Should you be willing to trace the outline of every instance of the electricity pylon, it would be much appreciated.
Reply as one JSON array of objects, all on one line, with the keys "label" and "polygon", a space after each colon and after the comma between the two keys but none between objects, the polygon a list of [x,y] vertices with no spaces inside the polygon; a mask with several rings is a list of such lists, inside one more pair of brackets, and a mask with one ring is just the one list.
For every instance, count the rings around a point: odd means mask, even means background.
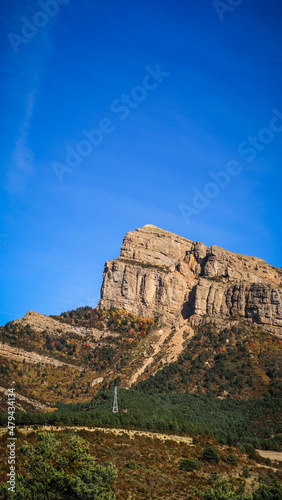
[{"label": "electricity pylon", "polygon": [[112,411],[114,413],[118,413],[118,406],[117,391],[117,386],[115,386],[114,397],[114,399]]}]

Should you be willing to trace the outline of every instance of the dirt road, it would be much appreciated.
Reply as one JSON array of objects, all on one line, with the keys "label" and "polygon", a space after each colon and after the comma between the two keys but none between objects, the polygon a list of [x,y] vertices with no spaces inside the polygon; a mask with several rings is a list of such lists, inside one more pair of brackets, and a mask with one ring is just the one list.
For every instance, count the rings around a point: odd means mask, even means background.
[{"label": "dirt road", "polygon": [[277,452],[269,450],[262,450],[256,449],[256,452],[260,455],[265,458],[270,458],[268,459],[278,461],[282,462],[282,452]]},{"label": "dirt road", "polygon": [[[27,426],[19,429],[21,433],[27,434],[33,432],[47,431],[52,432],[64,431],[66,429],[72,429],[78,431],[86,430],[90,432],[101,431],[107,433],[112,433],[116,435],[120,435],[124,434],[128,435],[132,439],[138,437],[147,437],[164,441],[173,441],[179,443],[185,443],[191,446],[194,440],[190,437],[185,436],[171,435],[159,433],[150,432],[138,430],[133,430],[114,428],[93,427],[81,426],[64,426],[59,427],[55,426],[38,426],[38,430],[34,431],[33,427]],[[270,458],[268,459],[282,462],[282,452],[277,452],[269,450],[262,450],[256,449],[256,452],[265,458]],[[7,432],[7,428],[2,427],[0,430],[0,436]]]},{"label": "dirt road", "polygon": [[[186,436],[170,435],[158,433],[137,430],[133,430],[113,428],[90,427],[82,426],[67,426],[63,427],[49,426],[38,426],[38,430],[35,432],[45,431],[54,432],[58,431],[62,431],[66,429],[72,429],[78,431],[85,430],[90,432],[101,431],[108,433],[112,433],[118,435],[127,434],[130,438],[141,437],[146,437],[158,439],[164,441],[171,440],[180,443],[185,443],[191,445],[193,440],[192,438]],[[34,431],[33,427],[24,427],[19,429],[21,432],[26,434]],[[5,433],[8,430],[5,428],[0,428],[0,435]]]}]

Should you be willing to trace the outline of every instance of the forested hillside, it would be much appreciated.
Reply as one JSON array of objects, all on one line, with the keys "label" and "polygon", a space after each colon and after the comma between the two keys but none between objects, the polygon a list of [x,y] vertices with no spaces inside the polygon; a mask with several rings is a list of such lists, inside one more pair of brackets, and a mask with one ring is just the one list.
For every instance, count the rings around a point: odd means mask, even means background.
[{"label": "forested hillside", "polygon": [[[16,412],[16,422],[19,426],[31,424],[104,426],[134,429],[189,435],[199,435],[208,434],[218,439],[220,443],[234,445],[241,443],[249,443],[258,448],[280,450],[282,443],[282,426],[281,421],[282,403],[281,399],[269,397],[249,400],[240,400],[228,398],[222,400],[210,395],[172,394],[161,394],[149,395],[139,390],[118,389],[119,410],[117,414],[112,413],[113,389],[100,392],[93,400],[86,403],[76,403],[65,405],[61,404],[55,412]],[[6,426],[7,414],[0,414],[0,425]]]},{"label": "forested hillside", "polygon": [[[111,385],[112,381],[118,378],[125,386],[135,371],[143,352],[154,340],[154,334],[160,319],[144,319],[113,308],[109,311],[102,311],[86,307],[64,313],[55,319],[55,327],[50,328],[42,315],[41,328],[20,321],[7,323],[4,327],[0,327],[0,341],[3,347],[10,349],[9,353],[0,354],[0,386],[9,388],[10,380],[15,380],[15,390],[25,397],[34,399],[51,407],[59,402],[86,401],[99,391],[102,381],[105,387]],[[23,400],[20,405],[27,410],[32,409],[32,405]],[[0,403],[0,410],[4,411],[5,407],[4,403]]]},{"label": "forested hillside", "polygon": [[[100,391],[114,386],[127,387],[131,377],[154,351],[154,347],[160,334],[162,326],[158,317],[151,319],[144,319],[114,308],[105,311],[84,307],[52,318],[57,329],[33,327],[20,321],[8,323],[5,327],[0,327],[0,341],[3,347],[10,349],[11,354],[1,355],[0,375],[2,388],[8,387],[11,379],[15,380],[15,388],[18,393],[53,408],[58,404],[76,402],[86,403]],[[248,399],[266,397],[277,398],[281,396],[281,377],[282,369],[281,340],[273,335],[266,334],[258,327],[240,318],[230,326],[220,328],[213,323],[207,322],[193,328],[193,335],[189,334],[184,342],[182,350],[174,362],[166,364],[161,368],[166,351],[170,346],[174,332],[169,330],[161,351],[152,357],[151,362],[140,374],[136,388],[149,394],[164,393],[179,393],[204,394],[224,398]],[[19,409],[29,411],[35,406],[27,400],[22,400]],[[5,405],[2,400],[1,409],[5,412]]]},{"label": "forested hillside", "polygon": [[[103,473],[108,478],[103,495],[108,499],[124,500],[122,485],[127,484],[128,500],[135,498],[159,499],[165,481],[167,498],[178,500],[183,498],[182,492],[186,491],[189,498],[259,500],[278,500],[281,490],[276,482],[280,477],[279,469],[275,473],[269,468],[274,463],[255,454],[255,448],[280,451],[282,445],[281,404],[281,340],[244,320],[235,318],[220,328],[206,319],[192,330],[183,333],[184,343],[175,361],[162,366],[175,336],[174,329],[161,324],[159,318],[145,319],[118,309],[100,310],[85,307],[50,318],[41,317],[31,326],[27,320],[9,323],[0,329],[0,341],[6,355],[1,356],[1,387],[8,387],[11,379],[15,381],[18,403],[16,423],[19,432],[24,432],[24,425],[41,426],[78,426],[132,429],[193,437],[195,446],[188,449],[183,445],[145,441],[136,437],[132,443],[124,436],[119,438],[86,433],[82,435],[90,447],[90,452],[105,469]],[[31,460],[35,460],[45,438],[36,439],[36,433],[28,437],[29,448],[21,447],[19,456],[20,470],[23,478],[17,481],[24,498],[36,478],[24,466],[24,450],[28,450]],[[126,389],[130,378],[154,350],[163,329],[167,333],[161,350],[151,357],[151,363],[140,373],[137,383]],[[67,472],[62,468],[60,485],[66,488],[54,498],[64,498],[63,491],[79,495],[70,483]],[[88,471],[77,468],[73,469],[73,477],[95,474],[95,461],[85,456],[83,460],[91,465]],[[35,412],[31,400],[19,401],[19,395],[32,398],[46,405],[45,410]],[[119,412],[114,414],[112,410],[114,386],[118,387]],[[5,427],[7,423],[6,402],[2,397],[0,425]],[[110,459],[117,468],[117,476],[107,468]],[[92,494],[85,482],[84,491]],[[53,437],[54,442],[60,449],[60,442]],[[45,488],[43,481],[35,487]],[[19,434],[22,447],[24,434]]]},{"label": "forested hillside", "polygon": [[162,392],[188,392],[200,394],[205,393],[212,394],[223,397],[250,398],[265,396],[273,396],[278,397],[282,395],[282,340],[273,336],[268,335],[259,328],[241,319],[236,326],[220,329],[212,323],[206,323],[195,328],[195,336],[188,340],[187,344],[177,361],[158,371],[156,375],[148,378],[144,376],[144,381],[139,383],[139,388],[149,393]]}]

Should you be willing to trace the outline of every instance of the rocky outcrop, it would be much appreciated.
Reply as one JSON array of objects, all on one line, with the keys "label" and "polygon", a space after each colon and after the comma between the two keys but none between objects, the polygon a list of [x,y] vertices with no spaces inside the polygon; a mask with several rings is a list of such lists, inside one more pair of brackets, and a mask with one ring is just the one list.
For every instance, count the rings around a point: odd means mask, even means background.
[{"label": "rocky outcrop", "polygon": [[207,247],[202,243],[192,241],[151,225],[147,225],[126,234],[119,257],[115,260],[107,262],[105,266],[99,307],[103,308],[118,307],[143,317],[148,317],[160,314],[170,323],[180,324],[186,321],[191,323],[199,322],[206,314],[215,320],[232,317],[239,315],[250,319],[272,333],[282,334],[282,274],[281,269],[274,268],[259,258],[246,256],[233,253],[216,246]]},{"label": "rocky outcrop", "polygon": [[93,379],[93,380],[91,384],[91,387],[93,387],[98,384],[100,384],[104,381],[104,377],[100,377]]},{"label": "rocky outcrop", "polygon": [[75,365],[68,364],[60,361],[56,359],[41,355],[34,352],[30,352],[23,349],[8,345],[0,342],[0,355],[14,360],[31,364],[40,364],[50,365],[55,367],[59,367],[66,366],[73,368],[76,370],[82,370],[82,368]]},{"label": "rocky outcrop", "polygon": [[71,325],[60,323],[56,320],[48,316],[38,313],[34,311],[28,311],[24,317],[16,320],[12,323],[22,326],[26,326],[28,325],[35,329],[38,332],[46,331],[50,334],[63,333],[73,333],[80,336],[85,336],[88,330],[75,327]]}]

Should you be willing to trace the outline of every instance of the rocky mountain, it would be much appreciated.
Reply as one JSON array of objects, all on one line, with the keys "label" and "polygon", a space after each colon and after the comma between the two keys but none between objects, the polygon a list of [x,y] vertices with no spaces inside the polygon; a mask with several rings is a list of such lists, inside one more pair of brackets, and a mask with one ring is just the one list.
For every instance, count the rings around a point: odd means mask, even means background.
[{"label": "rocky mountain", "polygon": [[[0,455],[6,446],[8,388],[15,388],[17,443],[28,441],[30,447],[36,445],[41,453],[30,458],[41,456],[43,435],[49,447],[58,435],[63,443],[62,451],[80,433],[94,455],[99,468],[104,461],[113,460],[119,470],[119,481],[116,485],[117,498],[124,498],[124,484],[132,498],[162,498],[163,485],[168,483],[169,495],[180,499],[188,486],[196,499],[202,496],[200,489],[212,486],[218,498],[223,498],[221,482],[216,488],[215,478],[224,478],[225,498],[241,498],[242,484],[248,493],[263,487],[263,498],[281,498],[281,489],[276,480],[282,477],[279,463],[282,440],[281,416],[282,372],[281,340],[281,273],[259,259],[237,255],[216,247],[210,248],[151,226],[127,233],[123,243],[120,257],[106,264],[100,304],[96,309],[86,306],[50,317],[32,311],[0,328]],[[19,475],[30,479],[26,450],[19,446],[17,464]],[[117,385],[119,413],[112,413],[113,395]],[[255,448],[271,449],[264,458],[255,452]],[[8,469],[3,468],[0,481],[5,482]],[[69,429],[62,435],[63,426],[76,428],[76,435]],[[230,486],[236,487],[236,494],[231,492]],[[264,484],[274,486],[266,490]]]},{"label": "rocky mountain", "polygon": [[[281,337],[282,332],[281,299],[281,269],[276,269],[258,258],[239,255],[215,246],[208,247],[201,243],[191,241],[153,226],[149,225],[126,234],[118,259],[106,263],[99,305],[94,309],[87,306],[50,317],[31,311],[23,317],[0,328],[0,394],[4,394],[13,379],[16,385],[18,409],[52,408],[59,403],[86,403],[102,389],[111,388],[115,384],[128,389],[139,384],[147,391],[204,393],[211,392],[217,397],[254,398],[266,395],[277,396],[281,390]],[[0,407],[3,411],[7,402],[3,397]]]},{"label": "rocky mountain", "polygon": [[215,245],[208,247],[199,242],[195,242],[151,225],[146,226],[127,233],[124,239],[119,257],[105,264],[101,297],[99,307],[105,309],[115,306],[144,317],[153,317],[158,314],[162,316],[166,322],[179,326],[185,324],[198,324],[207,317],[220,324],[223,320],[241,316],[259,325],[269,332],[282,335],[282,270],[268,264],[259,258],[236,254]]}]

